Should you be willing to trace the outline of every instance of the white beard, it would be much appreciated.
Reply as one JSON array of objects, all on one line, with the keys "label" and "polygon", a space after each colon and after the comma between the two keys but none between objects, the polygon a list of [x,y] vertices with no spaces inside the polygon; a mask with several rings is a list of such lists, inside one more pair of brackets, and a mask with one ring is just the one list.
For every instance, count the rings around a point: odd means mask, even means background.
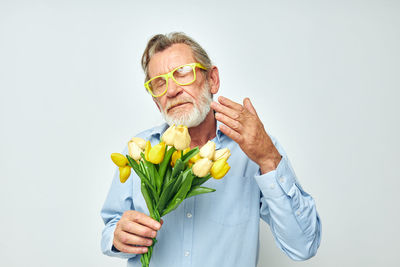
[{"label": "white beard", "polygon": [[[203,87],[197,104],[193,103],[193,99],[189,98],[180,99],[175,101],[171,101],[164,110],[162,108],[162,115],[167,124],[171,125],[175,124],[176,125],[183,125],[189,127],[187,128],[195,127],[202,123],[208,114],[210,110],[210,105],[212,101],[212,95],[210,92],[210,87],[208,82],[206,81]],[[194,105],[192,111],[175,115],[168,115],[166,111],[173,105],[181,102],[190,102]]]}]

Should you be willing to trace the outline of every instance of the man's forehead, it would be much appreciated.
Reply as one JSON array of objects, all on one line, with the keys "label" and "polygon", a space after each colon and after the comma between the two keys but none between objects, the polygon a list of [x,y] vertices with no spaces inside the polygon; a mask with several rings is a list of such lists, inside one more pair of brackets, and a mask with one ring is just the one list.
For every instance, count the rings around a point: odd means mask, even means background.
[{"label": "man's forehead", "polygon": [[195,62],[191,48],[185,44],[175,44],[170,47],[160,52],[158,52],[151,57],[149,64],[149,69],[148,67],[150,77],[152,77],[166,73],[170,71],[179,66],[186,64]]}]

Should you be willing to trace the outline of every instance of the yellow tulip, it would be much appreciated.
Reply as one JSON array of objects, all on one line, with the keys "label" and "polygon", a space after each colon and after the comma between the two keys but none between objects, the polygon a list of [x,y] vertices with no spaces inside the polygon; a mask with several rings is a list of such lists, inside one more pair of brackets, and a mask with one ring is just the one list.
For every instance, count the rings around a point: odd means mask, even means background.
[{"label": "yellow tulip", "polygon": [[214,156],[213,160],[216,161],[221,158],[225,158],[227,159],[229,158],[231,154],[229,149],[227,148],[223,148],[225,149],[216,150]]},{"label": "yellow tulip", "polygon": [[202,158],[207,158],[211,160],[214,158],[215,148],[215,143],[211,141],[209,141],[201,148],[199,153]]},{"label": "yellow tulip", "polygon": [[161,163],[164,158],[165,150],[166,146],[164,142],[160,142],[160,143],[149,149],[151,150],[148,153],[148,161],[154,164],[158,164]]},{"label": "yellow tulip", "polygon": [[119,167],[123,167],[127,165],[128,165],[128,161],[126,157],[123,155],[119,153],[112,153],[111,156],[112,161]]},{"label": "yellow tulip", "polygon": [[164,141],[166,145],[171,146],[175,145],[174,144],[175,134],[176,131],[175,124],[174,124],[168,128],[164,133],[162,136],[162,141]]},{"label": "yellow tulip", "polygon": [[189,162],[192,163],[194,163],[201,159],[200,155],[198,152],[196,155],[191,158],[190,158]]},{"label": "yellow tulip", "polygon": [[184,150],[190,146],[191,139],[188,131],[188,128],[185,126],[180,125],[176,127],[175,128],[174,147],[178,150]]},{"label": "yellow tulip", "polygon": [[202,177],[206,176],[209,172],[213,164],[212,161],[207,158],[203,158],[194,163],[192,169],[192,170],[194,174],[198,177]]},{"label": "yellow tulip", "polygon": [[215,162],[214,163],[212,167],[210,172],[212,177],[216,179],[220,179],[225,176],[228,171],[229,171],[230,167],[226,161],[227,161],[227,158],[221,158]]},{"label": "yellow tulip", "polygon": [[191,167],[192,167],[195,162],[201,159],[200,155],[199,154],[198,152],[196,155],[191,158],[190,159],[188,163],[188,166]]},{"label": "yellow tulip", "polygon": [[174,167],[176,162],[181,156],[181,151],[177,150],[172,154],[171,158],[171,162],[170,163],[172,167]]},{"label": "yellow tulip", "polygon": [[[181,159],[181,151],[179,150],[177,150],[172,154],[171,159],[171,166],[174,167],[176,162],[180,157]],[[191,148],[188,148],[183,151],[184,156],[188,151],[189,153],[190,149]]]},{"label": "yellow tulip", "polygon": [[149,160],[149,153],[151,149],[151,145],[150,141],[147,141],[146,143],[145,150],[145,154],[144,152],[145,156],[145,158],[148,162]]},{"label": "yellow tulip", "polygon": [[120,181],[121,183],[125,183],[128,178],[130,177],[131,171],[131,167],[129,166],[125,166],[123,167],[119,167],[119,173]]},{"label": "yellow tulip", "polygon": [[131,140],[131,141],[128,142],[128,146],[129,156],[136,160],[136,161],[141,159],[141,153],[143,152],[140,146],[135,142]]}]

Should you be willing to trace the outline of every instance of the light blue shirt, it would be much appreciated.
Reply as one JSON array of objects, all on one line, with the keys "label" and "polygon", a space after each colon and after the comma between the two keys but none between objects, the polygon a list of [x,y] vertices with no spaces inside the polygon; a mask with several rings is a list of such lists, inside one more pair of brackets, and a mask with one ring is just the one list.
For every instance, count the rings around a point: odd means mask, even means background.
[{"label": "light blue shirt", "polygon": [[[275,139],[270,137],[282,157],[277,169],[260,176],[259,166],[247,157],[238,145],[231,139],[220,131],[218,121],[216,136],[213,140],[217,149],[228,147],[232,153],[228,161],[231,168],[227,175],[221,180],[210,179],[203,185],[217,190],[215,192],[204,194],[187,199],[174,211],[163,217],[164,223],[157,235],[157,243],[154,248],[150,264],[153,267],[249,267],[257,265],[259,249],[259,228],[260,218],[268,223],[277,245],[281,250],[294,260],[305,260],[315,255],[320,243],[321,233],[321,224],[313,198],[302,189],[283,149]],[[125,210],[135,210],[148,214],[148,210],[140,190],[140,180],[133,171],[126,183],[122,184],[116,171],[107,197],[101,212],[105,225],[102,235],[101,248],[104,254],[128,259],[128,266],[141,266],[140,255],[123,253],[112,250],[114,228]],[[149,141],[154,145],[158,143],[161,136],[168,126],[164,124],[141,133],[137,136]],[[127,148],[122,152],[127,155]]]}]

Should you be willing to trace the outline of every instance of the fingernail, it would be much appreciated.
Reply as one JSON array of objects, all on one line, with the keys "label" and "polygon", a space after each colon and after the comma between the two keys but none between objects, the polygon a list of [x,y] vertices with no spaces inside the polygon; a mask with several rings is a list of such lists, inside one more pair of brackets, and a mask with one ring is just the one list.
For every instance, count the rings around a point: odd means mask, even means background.
[{"label": "fingernail", "polygon": [[157,230],[160,229],[161,225],[160,223],[155,223],[154,226]]},{"label": "fingernail", "polygon": [[141,250],[145,253],[147,252],[147,247],[146,247]]}]

